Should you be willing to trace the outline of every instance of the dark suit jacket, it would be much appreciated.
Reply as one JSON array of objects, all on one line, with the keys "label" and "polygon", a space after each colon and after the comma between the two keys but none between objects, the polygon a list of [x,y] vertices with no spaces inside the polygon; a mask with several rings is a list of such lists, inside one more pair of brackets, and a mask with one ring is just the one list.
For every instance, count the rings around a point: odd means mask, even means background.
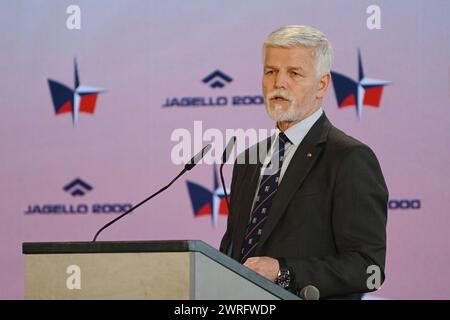
[{"label": "dark suit jacket", "polygon": [[[367,286],[367,281],[371,273],[367,273],[368,266],[377,265],[381,270],[381,284],[384,280],[388,191],[377,158],[370,148],[334,127],[324,113],[312,127],[297,149],[284,175],[274,200],[254,256],[285,257],[288,265],[295,273],[296,285],[299,290],[308,285],[315,285],[319,290],[322,298],[360,298],[362,293],[370,291]],[[249,151],[256,148],[265,150],[271,144],[269,139],[248,149],[238,157],[234,166],[231,189],[230,214],[228,218],[227,229],[220,244],[220,250],[238,260],[252,204],[257,187],[261,163],[248,164]]]}]

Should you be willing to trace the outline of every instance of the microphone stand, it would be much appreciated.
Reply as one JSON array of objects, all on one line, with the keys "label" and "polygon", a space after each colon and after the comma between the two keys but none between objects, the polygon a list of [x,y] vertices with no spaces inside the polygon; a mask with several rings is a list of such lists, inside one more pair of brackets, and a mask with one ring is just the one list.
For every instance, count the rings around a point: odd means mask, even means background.
[{"label": "microphone stand", "polygon": [[180,177],[187,171],[191,170],[203,157],[211,148],[211,144],[208,144],[196,155],[187,163],[182,171],[168,184],[147,198],[131,208],[116,218],[106,224],[98,230],[93,239],[92,242],[96,242],[97,237],[100,233],[111,225],[124,217],[136,209],[168,188]]}]

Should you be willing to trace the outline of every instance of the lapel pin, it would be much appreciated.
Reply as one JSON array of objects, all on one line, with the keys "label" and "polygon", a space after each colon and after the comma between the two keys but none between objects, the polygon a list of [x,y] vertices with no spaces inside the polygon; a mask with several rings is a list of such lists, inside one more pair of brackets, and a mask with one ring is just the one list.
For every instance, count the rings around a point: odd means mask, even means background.
[{"label": "lapel pin", "polygon": [[312,156],[312,153],[308,153],[307,156],[309,158],[313,157]]}]

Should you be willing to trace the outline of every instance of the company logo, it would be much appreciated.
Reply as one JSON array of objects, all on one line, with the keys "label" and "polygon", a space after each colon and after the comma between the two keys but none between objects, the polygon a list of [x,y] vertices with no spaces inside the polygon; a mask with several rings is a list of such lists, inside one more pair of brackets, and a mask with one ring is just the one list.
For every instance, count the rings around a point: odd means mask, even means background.
[{"label": "company logo", "polygon": [[80,85],[76,60],[74,60],[74,90],[61,83],[50,79],[48,81],[56,116],[67,113],[71,113],[73,126],[75,126],[79,116],[79,112],[93,114],[95,110],[95,107],[98,94],[105,91],[104,89]]},{"label": "company logo", "polygon": [[[66,214],[75,215],[83,215],[91,213],[96,214],[119,214],[124,212],[132,207],[132,203],[106,203],[102,202],[88,203],[84,202],[66,203],[57,202],[52,204],[52,200],[43,204],[29,204],[27,208],[24,212],[27,215],[68,215]],[[67,192],[74,197],[82,197],[88,192],[92,191],[93,187],[79,178],[76,178],[62,188],[66,192]]]},{"label": "company logo", "polygon": [[205,77],[202,81],[203,83],[208,84],[209,82],[209,86],[214,89],[217,88],[222,88],[224,87],[226,83],[230,83],[233,79],[219,70],[217,70]]},{"label": "company logo", "polygon": [[[218,183],[218,179],[216,169],[214,166],[214,187],[213,192],[204,187],[198,184],[193,182],[187,181],[187,185],[190,198],[194,213],[194,217],[211,216],[213,226],[217,225],[219,215],[228,215],[228,210],[226,202],[223,188],[219,187]],[[226,193],[230,194],[228,188]]]},{"label": "company logo", "polygon": [[[231,96],[220,95],[216,96],[204,96],[200,95],[179,97],[172,97],[166,98],[166,102],[161,106],[165,108],[176,107],[216,107],[239,106],[261,105],[264,104],[264,98],[260,95],[247,95],[235,94]],[[211,88],[214,89],[220,88],[221,89],[233,81],[232,77],[219,70],[216,70],[207,76],[201,81],[206,84]]]},{"label": "company logo", "polygon": [[390,81],[381,80],[366,78],[363,70],[360,50],[358,50],[358,82],[342,74],[332,71],[332,79],[339,108],[342,108],[351,106],[355,106],[358,118],[361,119],[363,106],[370,107],[374,107],[378,108],[380,104],[383,87],[391,83]]},{"label": "company logo", "polygon": [[77,178],[65,186],[63,187],[63,191],[70,192],[71,195],[75,197],[80,196],[84,196],[87,192],[92,190],[94,188],[79,178]]}]

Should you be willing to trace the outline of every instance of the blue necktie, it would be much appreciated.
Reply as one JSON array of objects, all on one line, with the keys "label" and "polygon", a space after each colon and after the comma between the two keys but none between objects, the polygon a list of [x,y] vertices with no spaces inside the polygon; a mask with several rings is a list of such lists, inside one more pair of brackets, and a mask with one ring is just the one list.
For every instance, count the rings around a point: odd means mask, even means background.
[{"label": "blue necktie", "polygon": [[274,150],[269,165],[265,168],[264,173],[260,181],[258,192],[252,211],[250,221],[247,227],[241,250],[241,263],[244,263],[249,257],[253,256],[262,233],[264,225],[267,220],[270,209],[272,205],[272,201],[278,189],[280,172],[284,159],[284,155],[285,143],[289,141],[286,135],[282,132],[279,135],[278,140],[274,145]]}]

